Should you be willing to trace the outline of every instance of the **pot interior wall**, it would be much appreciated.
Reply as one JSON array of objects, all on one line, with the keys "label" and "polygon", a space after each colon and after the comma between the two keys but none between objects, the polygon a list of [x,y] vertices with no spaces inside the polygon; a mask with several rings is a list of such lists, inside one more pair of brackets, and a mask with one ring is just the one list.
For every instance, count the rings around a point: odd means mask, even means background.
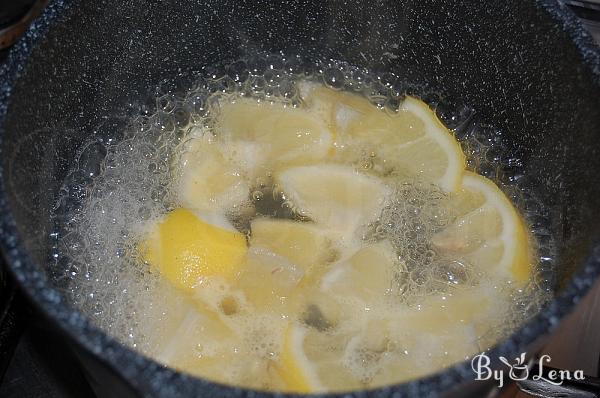
[{"label": "pot interior wall", "polygon": [[501,129],[510,151],[524,163],[528,183],[551,211],[550,228],[558,244],[559,282],[565,282],[583,261],[599,228],[600,200],[600,140],[600,90],[575,47],[553,19],[530,1],[512,0],[501,2],[470,3],[459,0],[380,0],[376,2],[299,0],[295,1],[140,1],[85,1],[70,9],[35,49],[13,91],[1,145],[4,178],[10,203],[27,249],[44,270],[51,268],[48,258],[49,217],[61,182],[82,143],[108,126],[118,130],[162,79],[180,75],[183,85],[204,68],[258,52],[280,52],[320,60],[341,60],[377,71],[389,71],[408,81],[426,83],[440,91],[451,105],[459,100],[475,108],[480,118]]}]

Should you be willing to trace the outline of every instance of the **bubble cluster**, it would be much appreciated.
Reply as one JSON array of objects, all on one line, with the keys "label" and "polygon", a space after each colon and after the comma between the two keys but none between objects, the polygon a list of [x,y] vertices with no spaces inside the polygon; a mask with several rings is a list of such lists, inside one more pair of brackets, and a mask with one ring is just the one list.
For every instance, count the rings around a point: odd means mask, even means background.
[{"label": "bubble cluster", "polygon": [[430,184],[423,183],[417,180],[406,180],[396,184],[392,200],[384,208],[377,222],[373,223],[365,233],[364,239],[375,241],[386,239],[390,240],[399,256],[403,261],[405,277],[401,279],[400,290],[403,298],[407,300],[409,292],[433,292],[446,290],[448,284],[468,284],[471,277],[468,265],[454,260],[441,258],[431,245],[431,239],[434,234],[441,231],[455,219],[456,215],[452,213],[452,209],[445,206],[446,195],[442,190]]},{"label": "bubble cluster", "polygon": [[[541,279],[511,297],[512,305],[491,329],[497,328],[495,340],[513,331],[521,320],[536,313],[549,296],[540,293],[552,289],[554,249],[548,213],[532,192],[522,190],[523,163],[507,150],[501,132],[478,121],[475,111],[467,105],[446,103],[443,96],[424,85],[415,84],[391,73],[378,74],[343,62],[325,61],[310,62],[300,57],[263,53],[210,69],[184,83],[176,80],[163,81],[139,107],[137,116],[128,119],[110,118],[98,126],[92,137],[79,151],[77,161],[65,179],[54,212],[55,229],[50,237],[54,248],[52,272],[56,285],[64,289],[71,301],[104,330],[146,354],[156,349],[146,338],[145,320],[164,317],[169,308],[161,293],[169,289],[139,257],[136,240],[145,225],[177,206],[177,159],[190,136],[201,131],[210,135],[212,118],[218,111],[220,100],[233,96],[247,96],[263,101],[277,101],[296,107],[303,103],[296,82],[307,79],[322,83],[334,90],[347,90],[364,96],[374,105],[391,113],[397,112],[405,94],[416,95],[428,101],[459,140],[467,156],[468,168],[496,181],[522,210],[537,241]],[[440,189],[415,179],[394,184],[394,198],[384,209],[379,219],[365,229],[363,240],[374,242],[389,238],[403,264],[394,277],[399,299],[411,304],[420,296],[447,291],[455,286],[475,284],[481,276],[466,262],[440,256],[431,245],[431,237],[452,223],[457,215],[445,205],[447,197]],[[260,321],[248,314],[244,299],[225,287],[210,297],[212,306],[248,329],[246,347],[263,358],[271,358],[278,352],[280,342],[273,340],[269,329],[272,319]],[[250,195],[254,210],[233,220],[236,228],[247,232],[251,218],[262,215],[305,221],[280,191],[267,181],[257,180]],[[374,360],[366,350],[348,352],[348,361],[367,363]],[[362,168],[369,170],[373,161],[368,153],[364,158]],[[372,378],[372,367],[364,366],[364,380]],[[234,373],[248,371],[241,367],[229,377],[243,377]]]}]

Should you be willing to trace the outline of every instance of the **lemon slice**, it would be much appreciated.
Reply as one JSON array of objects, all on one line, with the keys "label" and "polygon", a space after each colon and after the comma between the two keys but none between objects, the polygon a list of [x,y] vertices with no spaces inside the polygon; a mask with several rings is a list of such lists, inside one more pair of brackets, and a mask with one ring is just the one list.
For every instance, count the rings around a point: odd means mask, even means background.
[{"label": "lemon slice", "polygon": [[346,131],[350,122],[359,117],[368,115],[377,110],[366,98],[343,91],[336,91],[327,88],[320,84],[312,83],[305,81],[299,84],[299,91],[304,104],[311,113],[313,113],[326,123],[333,135],[334,141],[334,147],[330,154],[331,155],[335,152],[335,148],[343,145],[343,140],[337,141]]},{"label": "lemon slice", "polygon": [[423,134],[417,138],[411,139],[403,143],[390,147],[387,153],[387,159],[394,169],[407,170],[435,183],[447,192],[455,191],[460,185],[463,172],[466,166],[465,156],[460,145],[449,131],[441,122],[426,103],[411,97],[406,97],[397,117],[400,121],[404,119],[410,121],[403,129],[397,132],[404,135],[408,131],[418,130]]},{"label": "lemon slice", "polygon": [[143,334],[145,347],[140,347],[144,352],[148,352],[161,363],[193,374],[204,375],[216,373],[210,370],[213,363],[219,364],[222,358],[239,339],[237,332],[224,323],[219,315],[210,309],[202,302],[192,298],[188,295],[184,295],[166,280],[157,280],[160,295],[155,303],[146,306],[144,310],[144,321],[140,325],[140,330]]},{"label": "lemon slice", "polygon": [[337,230],[348,236],[354,233],[357,227],[375,220],[380,214],[386,200],[390,193],[390,189],[378,178],[359,173],[349,166],[329,164],[311,166],[303,166],[290,168],[276,175],[276,180],[283,192],[293,203],[300,214],[307,216],[317,223],[325,227]]},{"label": "lemon slice", "polygon": [[277,372],[284,385],[283,391],[298,393],[312,393],[330,391],[338,391],[356,389],[363,387],[360,383],[340,361],[348,337],[339,335],[323,333],[307,327],[291,323],[284,333],[281,351],[276,366]]},{"label": "lemon slice", "polygon": [[345,349],[342,360],[357,378],[366,378],[370,380],[370,386],[375,387],[424,376],[452,365],[488,348],[489,341],[485,340],[483,333],[488,330],[490,321],[498,318],[498,312],[505,310],[508,304],[493,286],[466,287],[448,294],[423,297],[412,306],[399,306],[394,313],[383,313],[376,310],[364,321],[365,325],[353,334]]},{"label": "lemon slice", "polygon": [[250,243],[252,246],[268,248],[279,255],[283,256],[293,263],[301,267],[307,272],[313,268],[326,263],[330,261],[335,254],[329,234],[325,229],[319,228],[314,224],[306,222],[299,222],[287,220],[264,218],[256,218],[251,223],[251,234]]},{"label": "lemon slice", "polygon": [[[206,310],[202,311],[188,305],[186,313],[181,317],[173,317],[167,320],[168,325],[156,325],[169,329],[161,334],[161,342],[157,357],[160,362],[183,369],[193,369],[197,367],[196,362],[203,356],[216,356],[222,349],[221,344],[226,341],[230,344],[236,336],[234,332],[219,320],[218,316]],[[218,339],[212,346],[200,347],[193,347],[199,343],[207,339]],[[177,311],[174,307],[172,310]]]},{"label": "lemon slice", "polygon": [[294,292],[304,275],[302,268],[297,266],[284,257],[264,248],[250,246],[238,277],[237,287],[243,291],[246,298],[258,311],[268,311],[289,314],[300,304],[292,301]]},{"label": "lemon slice", "polygon": [[284,340],[279,360],[279,373],[284,382],[288,391],[303,393],[315,392],[323,388],[315,371],[313,366],[304,353],[303,347],[304,339],[306,335],[306,329],[298,326],[291,325],[286,331],[284,335]]},{"label": "lemon slice", "polygon": [[178,370],[204,378],[223,383],[230,384],[234,383],[239,386],[252,387],[274,385],[271,380],[275,377],[270,375],[268,370],[270,363],[269,359],[258,355],[243,344],[240,336],[236,331],[229,328],[215,316],[192,309],[187,312],[183,318],[176,320],[170,320],[174,329],[168,334],[161,334],[162,340],[159,348],[154,355],[158,361]]},{"label": "lemon slice", "polygon": [[525,284],[530,278],[532,274],[532,262],[529,244],[529,237],[525,224],[511,202],[499,188],[490,180],[474,173],[466,172],[463,179],[463,187],[458,196],[466,196],[476,203],[475,207],[465,214],[460,216],[448,227],[434,236],[431,241],[437,249],[442,251],[463,257],[480,271],[492,274],[513,282],[520,286]]},{"label": "lemon slice", "polygon": [[462,173],[466,166],[465,157],[460,145],[427,104],[415,98],[407,96],[396,114],[390,114],[370,104],[367,99],[354,94],[341,91],[335,91],[312,84],[305,84],[299,89],[308,108],[325,119],[335,135],[335,145],[342,161],[358,161],[361,156],[370,157],[369,161],[375,161],[375,171],[384,174],[394,171],[399,175],[418,176],[427,181],[433,182],[448,192],[455,191],[460,185]]},{"label": "lemon slice", "polygon": [[[371,387],[378,387],[422,377],[441,370],[458,362],[466,360],[469,355],[479,352],[475,333],[470,325],[452,324],[437,324],[441,328],[435,332],[428,332],[413,328],[411,324],[399,323],[410,330],[410,334],[397,334],[393,329],[398,329],[398,323],[390,324],[384,334],[378,321],[365,330],[362,335],[357,335],[348,348],[344,361],[354,367],[357,376],[369,377]],[[401,318],[396,322],[405,322]],[[375,337],[379,331],[379,338]],[[369,359],[361,361],[365,357]]]},{"label": "lemon slice", "polygon": [[349,148],[359,148],[363,151],[367,150],[380,169],[376,170],[385,173],[394,172],[399,175],[417,176],[425,181],[430,181],[448,192],[455,191],[460,186],[462,174],[466,165],[465,157],[460,145],[431,109],[423,102],[411,97],[406,97],[399,111],[394,116],[374,107],[371,112],[352,119],[345,130]]},{"label": "lemon slice", "polygon": [[[400,305],[391,313],[381,305],[372,306],[369,311],[358,312],[356,306],[346,307],[343,314],[330,332],[320,332],[306,327],[303,348],[304,357],[297,361],[317,375],[319,382],[330,390],[340,390],[352,386],[360,389],[363,382],[372,387],[387,385],[426,375],[463,360],[473,354],[487,348],[497,340],[486,339],[484,335],[489,328],[489,322],[498,317],[498,313],[505,310],[508,304],[493,286],[479,286],[460,289],[448,294],[422,297],[411,306]],[[319,301],[319,306],[329,321],[331,315]],[[327,372],[324,368],[333,369]]]},{"label": "lemon slice", "polygon": [[[394,272],[401,267],[396,261],[397,257],[390,242],[384,241],[368,245],[360,249],[348,259],[337,264],[325,275],[321,282],[321,290],[340,297],[345,301],[356,299],[362,302],[364,306],[370,307],[374,302],[381,301],[391,291]],[[355,305],[356,310],[360,308]]]},{"label": "lemon slice", "polygon": [[148,263],[157,268],[164,277],[176,287],[187,292],[191,292],[202,277],[209,276],[218,276],[227,279],[232,279],[238,270],[247,251],[246,239],[243,234],[218,227],[210,224],[197,217],[193,212],[187,209],[179,208],[167,214],[165,218],[151,227],[149,238],[140,244],[140,251],[143,257]]},{"label": "lemon slice", "polygon": [[221,105],[217,121],[215,125],[217,133],[224,140],[234,142],[243,142],[242,146],[251,145],[258,145],[260,149],[261,166],[268,168],[275,168],[287,165],[313,163],[324,158],[327,154],[332,144],[331,134],[324,123],[319,119],[302,109],[286,106],[280,103],[264,103],[249,99],[239,98],[234,102],[226,103]]},{"label": "lemon slice", "polygon": [[181,158],[180,167],[181,173],[179,186],[180,200],[183,206],[201,211],[215,211],[215,209],[230,209],[238,204],[249,200],[249,187],[240,168],[233,162],[226,158],[222,150],[215,142],[204,137],[192,138],[187,145]]}]

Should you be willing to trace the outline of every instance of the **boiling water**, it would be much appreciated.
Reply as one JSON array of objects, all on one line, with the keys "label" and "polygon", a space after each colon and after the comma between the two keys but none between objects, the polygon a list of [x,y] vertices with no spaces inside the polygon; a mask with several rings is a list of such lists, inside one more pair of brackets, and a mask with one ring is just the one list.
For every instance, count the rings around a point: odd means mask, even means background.
[{"label": "boiling water", "polygon": [[[147,224],[180,206],[177,188],[179,170],[175,166],[189,136],[210,130],[220,102],[243,96],[263,101],[283,102],[292,107],[303,106],[297,83],[306,80],[322,83],[333,89],[351,91],[368,98],[373,104],[391,113],[395,113],[406,92],[423,97],[435,107],[439,116],[455,133],[468,157],[468,168],[496,181],[524,214],[537,244],[537,278],[519,291],[507,290],[506,305],[492,318],[479,339],[481,350],[512,332],[523,322],[537,312],[551,294],[553,247],[544,207],[531,192],[521,189],[525,179],[519,159],[508,156],[500,132],[477,121],[474,111],[466,106],[451,108],[424,87],[414,86],[391,74],[377,75],[343,63],[305,63],[296,58],[269,55],[240,60],[226,66],[222,74],[215,72],[199,77],[194,86],[182,95],[170,91],[168,82],[158,88],[156,98],[120,131],[118,140],[108,139],[92,141],[83,147],[77,163],[65,180],[55,211],[56,229],[52,235],[56,263],[52,269],[57,284],[65,289],[71,301],[100,327],[132,347],[169,364],[178,350],[155,335],[161,324],[178,324],[177,339],[195,339],[194,329],[198,324],[189,299],[181,295],[143,262],[136,248],[136,240]],[[397,300],[404,305],[417,306],[423,297],[436,292],[446,292],[450,287],[473,283],[479,277],[464,263],[440,259],[429,243],[433,234],[451,223],[456,215],[442,205],[447,196],[439,189],[417,180],[404,181],[394,184],[394,200],[387,204],[378,220],[363,230],[364,241],[390,240],[400,258],[406,259],[401,277],[395,283]],[[259,372],[260,358],[277,358],[285,327],[279,316],[247,314],[245,299],[225,283],[213,282],[204,287],[203,298],[223,313],[235,315],[234,328],[244,331],[242,340],[201,341],[193,346],[200,358],[225,344],[244,354],[244,359],[226,369],[202,374],[227,382],[258,388],[278,389],[278,384],[270,384],[269,372]],[[228,221],[247,234],[250,219],[258,215],[303,220],[293,205],[265,179],[258,177],[246,206],[255,210],[249,215],[239,211]],[[357,380],[356,388],[377,383],[375,376],[381,363],[365,357],[356,338],[342,339],[340,333],[335,340],[347,342],[342,363]],[[323,324],[324,311],[313,306],[303,315],[305,323],[317,327]],[[366,153],[356,166],[368,171],[377,159]],[[490,281],[476,281],[493,289],[502,289]],[[433,345],[427,349],[444,351],[447,347]],[[423,375],[417,373],[396,377],[407,378]],[[383,314],[388,308],[373,309]]]}]

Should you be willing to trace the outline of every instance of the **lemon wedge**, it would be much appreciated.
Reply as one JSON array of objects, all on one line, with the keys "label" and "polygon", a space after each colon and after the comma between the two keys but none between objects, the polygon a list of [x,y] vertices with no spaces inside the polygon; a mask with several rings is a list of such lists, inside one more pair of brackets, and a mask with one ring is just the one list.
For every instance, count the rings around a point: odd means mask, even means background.
[{"label": "lemon wedge", "polygon": [[322,159],[326,156],[332,144],[332,137],[326,125],[319,119],[302,109],[290,107],[280,103],[264,103],[249,99],[239,98],[234,102],[222,104],[215,127],[217,132],[223,139],[234,142],[251,143],[260,147],[260,157],[263,161],[263,166],[269,169],[275,169],[284,165],[302,164],[313,163]]},{"label": "lemon wedge", "polygon": [[[400,128],[395,133],[406,137],[405,142],[399,142],[388,146],[384,145],[383,155],[388,164],[392,166],[394,170],[407,171],[428,181],[432,181],[447,192],[455,191],[460,185],[463,172],[466,166],[465,156],[460,145],[450,132],[441,122],[427,104],[417,99],[407,96],[403,102],[400,110],[396,116],[388,116],[396,120],[395,124],[399,123],[404,126]],[[384,131],[385,128],[378,131]]]},{"label": "lemon wedge", "polygon": [[325,275],[321,282],[321,289],[326,292],[341,297],[345,300],[357,299],[369,307],[375,301],[383,299],[391,290],[394,272],[400,268],[393,247],[389,241],[382,241],[362,247],[348,259],[337,264]]},{"label": "lemon wedge", "polygon": [[460,187],[462,173],[466,166],[465,156],[460,145],[427,104],[415,98],[407,96],[396,114],[390,114],[370,104],[367,99],[348,92],[336,91],[312,84],[304,84],[300,89],[302,97],[309,109],[324,118],[334,133],[336,149],[342,162],[355,161],[366,154],[376,163],[375,171],[386,175],[392,171],[401,175],[416,176],[436,184],[447,192],[455,191]]},{"label": "lemon wedge", "polygon": [[278,219],[262,218],[256,218],[251,223],[251,235],[250,242],[251,246],[266,248],[286,258],[293,263],[301,267],[307,272],[313,268],[329,261],[335,254],[330,237],[327,231],[318,227],[312,223]]},{"label": "lemon wedge", "polygon": [[299,326],[290,325],[284,334],[284,339],[279,359],[279,364],[278,368],[279,374],[285,383],[287,390],[300,393],[310,393],[322,389],[322,386],[316,373],[311,363],[304,353],[303,348],[304,339],[306,335],[306,329]]},{"label": "lemon wedge", "polygon": [[[279,391],[283,386],[273,368],[273,360],[268,352],[281,344],[281,337],[288,323],[279,315],[249,314],[244,311],[246,303],[242,304],[242,310],[234,314],[226,314],[221,309],[217,309],[209,302],[199,298],[197,294],[191,295],[183,294],[164,278],[157,280],[160,295],[154,303],[145,307],[144,312],[145,320],[139,327],[145,338],[137,348],[164,364],[181,371],[217,382],[249,388],[264,388],[268,386]],[[216,285],[214,291],[219,296],[235,294],[233,290],[222,291]],[[250,343],[244,338],[248,330],[253,330],[254,343]],[[206,282],[194,293],[206,291]],[[208,278],[209,282],[216,282],[219,277]],[[245,320],[245,327],[240,327],[240,320]],[[264,325],[262,332],[259,325]]]},{"label": "lemon wedge", "polygon": [[213,211],[217,209],[230,209],[237,204],[248,201],[250,188],[240,168],[233,162],[227,158],[217,143],[204,137],[190,139],[181,158],[180,166],[181,172],[179,192],[182,205],[188,208],[203,211]]},{"label": "lemon wedge", "polygon": [[[418,329],[410,324],[410,320],[399,319],[394,322],[388,322],[384,329],[381,321],[373,321],[362,334],[356,335],[348,346],[346,354],[343,359],[345,363],[352,364],[356,374],[371,376],[371,386],[378,387],[392,384],[398,380],[408,380],[425,376],[467,359],[467,356],[479,352],[476,340],[476,336],[471,326],[454,323],[450,324],[438,324],[441,328],[434,332],[430,332]],[[398,333],[398,330],[408,330],[410,333]],[[359,361],[366,356],[370,361]]]},{"label": "lemon wedge", "polygon": [[193,212],[187,209],[180,208],[172,211],[161,221],[152,226],[148,239],[141,243],[140,250],[144,259],[159,270],[162,275],[175,286],[184,291],[190,292],[201,278],[205,276],[218,276],[227,279],[231,279],[239,269],[247,250],[246,240],[244,235],[238,232],[227,230],[210,224],[197,217]]},{"label": "lemon wedge", "polygon": [[291,298],[304,275],[302,268],[297,266],[284,257],[264,248],[250,246],[248,252],[240,271],[237,282],[237,287],[243,291],[246,298],[258,311],[269,311],[290,314],[294,308]]},{"label": "lemon wedge", "polygon": [[[168,333],[163,333],[159,352],[157,352],[157,358],[160,362],[167,363],[179,368],[188,369],[192,369],[197,368],[199,357],[206,356],[214,356],[217,352],[215,349],[216,345],[208,350],[199,350],[198,347],[194,347],[199,341],[203,341],[207,339],[218,339],[220,344],[225,342],[232,343],[232,339],[236,337],[235,333],[219,320],[218,315],[211,313],[207,310],[200,311],[197,307],[187,306],[185,314],[180,317],[174,317],[168,320],[168,325],[159,325],[162,327],[168,326]],[[178,311],[177,307],[171,310]]]},{"label": "lemon wedge", "polygon": [[242,386],[273,385],[272,378],[266,370],[269,365],[269,360],[256,354],[241,343],[241,336],[234,330],[225,325],[216,315],[194,309],[186,312],[184,316],[176,321],[170,320],[174,329],[168,334],[163,334],[158,351],[154,355],[157,360],[174,368],[200,377],[227,384],[235,383]]},{"label": "lemon wedge", "polygon": [[329,391],[344,391],[361,388],[360,382],[341,361],[348,338],[344,335],[324,333],[319,332],[312,328],[290,322],[290,324],[284,333],[282,346],[276,367],[279,377],[283,382],[283,391],[298,393],[313,393]]},{"label": "lemon wedge", "polygon": [[330,164],[309,166],[301,166],[287,169],[276,175],[276,180],[286,196],[293,202],[300,214],[309,217],[318,224],[341,232],[347,235],[353,234],[357,227],[375,220],[380,214],[386,200],[390,194],[390,190],[379,178],[359,173],[349,166]]},{"label": "lemon wedge", "polygon": [[332,133],[334,138],[334,147],[342,146],[343,141],[337,141],[346,131],[350,122],[356,118],[363,117],[372,113],[376,109],[366,98],[343,91],[337,91],[327,88],[320,84],[311,83],[306,81],[299,84],[299,91],[304,104],[310,112],[316,115],[325,122]]},{"label": "lemon wedge", "polygon": [[160,362],[180,370],[199,375],[204,375],[218,373],[211,371],[211,364],[220,365],[221,359],[229,352],[239,338],[235,329],[228,326],[217,313],[213,311],[203,302],[183,293],[165,279],[157,280],[160,296],[155,304],[147,306],[144,311],[145,321],[140,325],[141,331],[145,337],[144,341],[145,347],[139,347],[150,353]]},{"label": "lemon wedge", "polygon": [[532,263],[528,232],[523,221],[511,202],[495,183],[484,177],[474,173],[466,172],[463,179],[463,188],[457,195],[469,198],[466,202],[471,201],[475,203],[467,213],[459,216],[450,226],[432,237],[432,244],[441,251],[463,257],[481,272],[494,274],[521,286],[529,280],[532,274]]},{"label": "lemon wedge", "polygon": [[398,307],[394,314],[381,316],[376,310],[364,320],[365,325],[353,335],[346,347],[341,361],[351,368],[357,378],[369,376],[372,386],[388,385],[398,380],[406,380],[423,376],[452,365],[488,348],[489,341],[485,341],[483,333],[489,329],[489,324],[507,304],[500,294],[490,286],[465,287],[445,295],[424,296],[412,306]]},{"label": "lemon wedge", "polygon": [[492,290],[476,287],[442,296],[424,297],[417,305],[398,309],[393,315],[380,313],[375,306],[372,311],[360,314],[360,321],[356,321],[356,312],[351,313],[353,320],[337,326],[334,333],[324,332],[302,325],[290,324],[283,337],[282,349],[277,366],[277,373],[282,380],[286,391],[304,393],[347,390],[351,388],[361,388],[363,380],[369,380],[369,386],[381,386],[426,375],[465,359],[470,355],[488,347],[481,344],[480,325],[487,325],[493,316],[492,312],[500,309],[507,303],[496,303],[498,295]]}]

